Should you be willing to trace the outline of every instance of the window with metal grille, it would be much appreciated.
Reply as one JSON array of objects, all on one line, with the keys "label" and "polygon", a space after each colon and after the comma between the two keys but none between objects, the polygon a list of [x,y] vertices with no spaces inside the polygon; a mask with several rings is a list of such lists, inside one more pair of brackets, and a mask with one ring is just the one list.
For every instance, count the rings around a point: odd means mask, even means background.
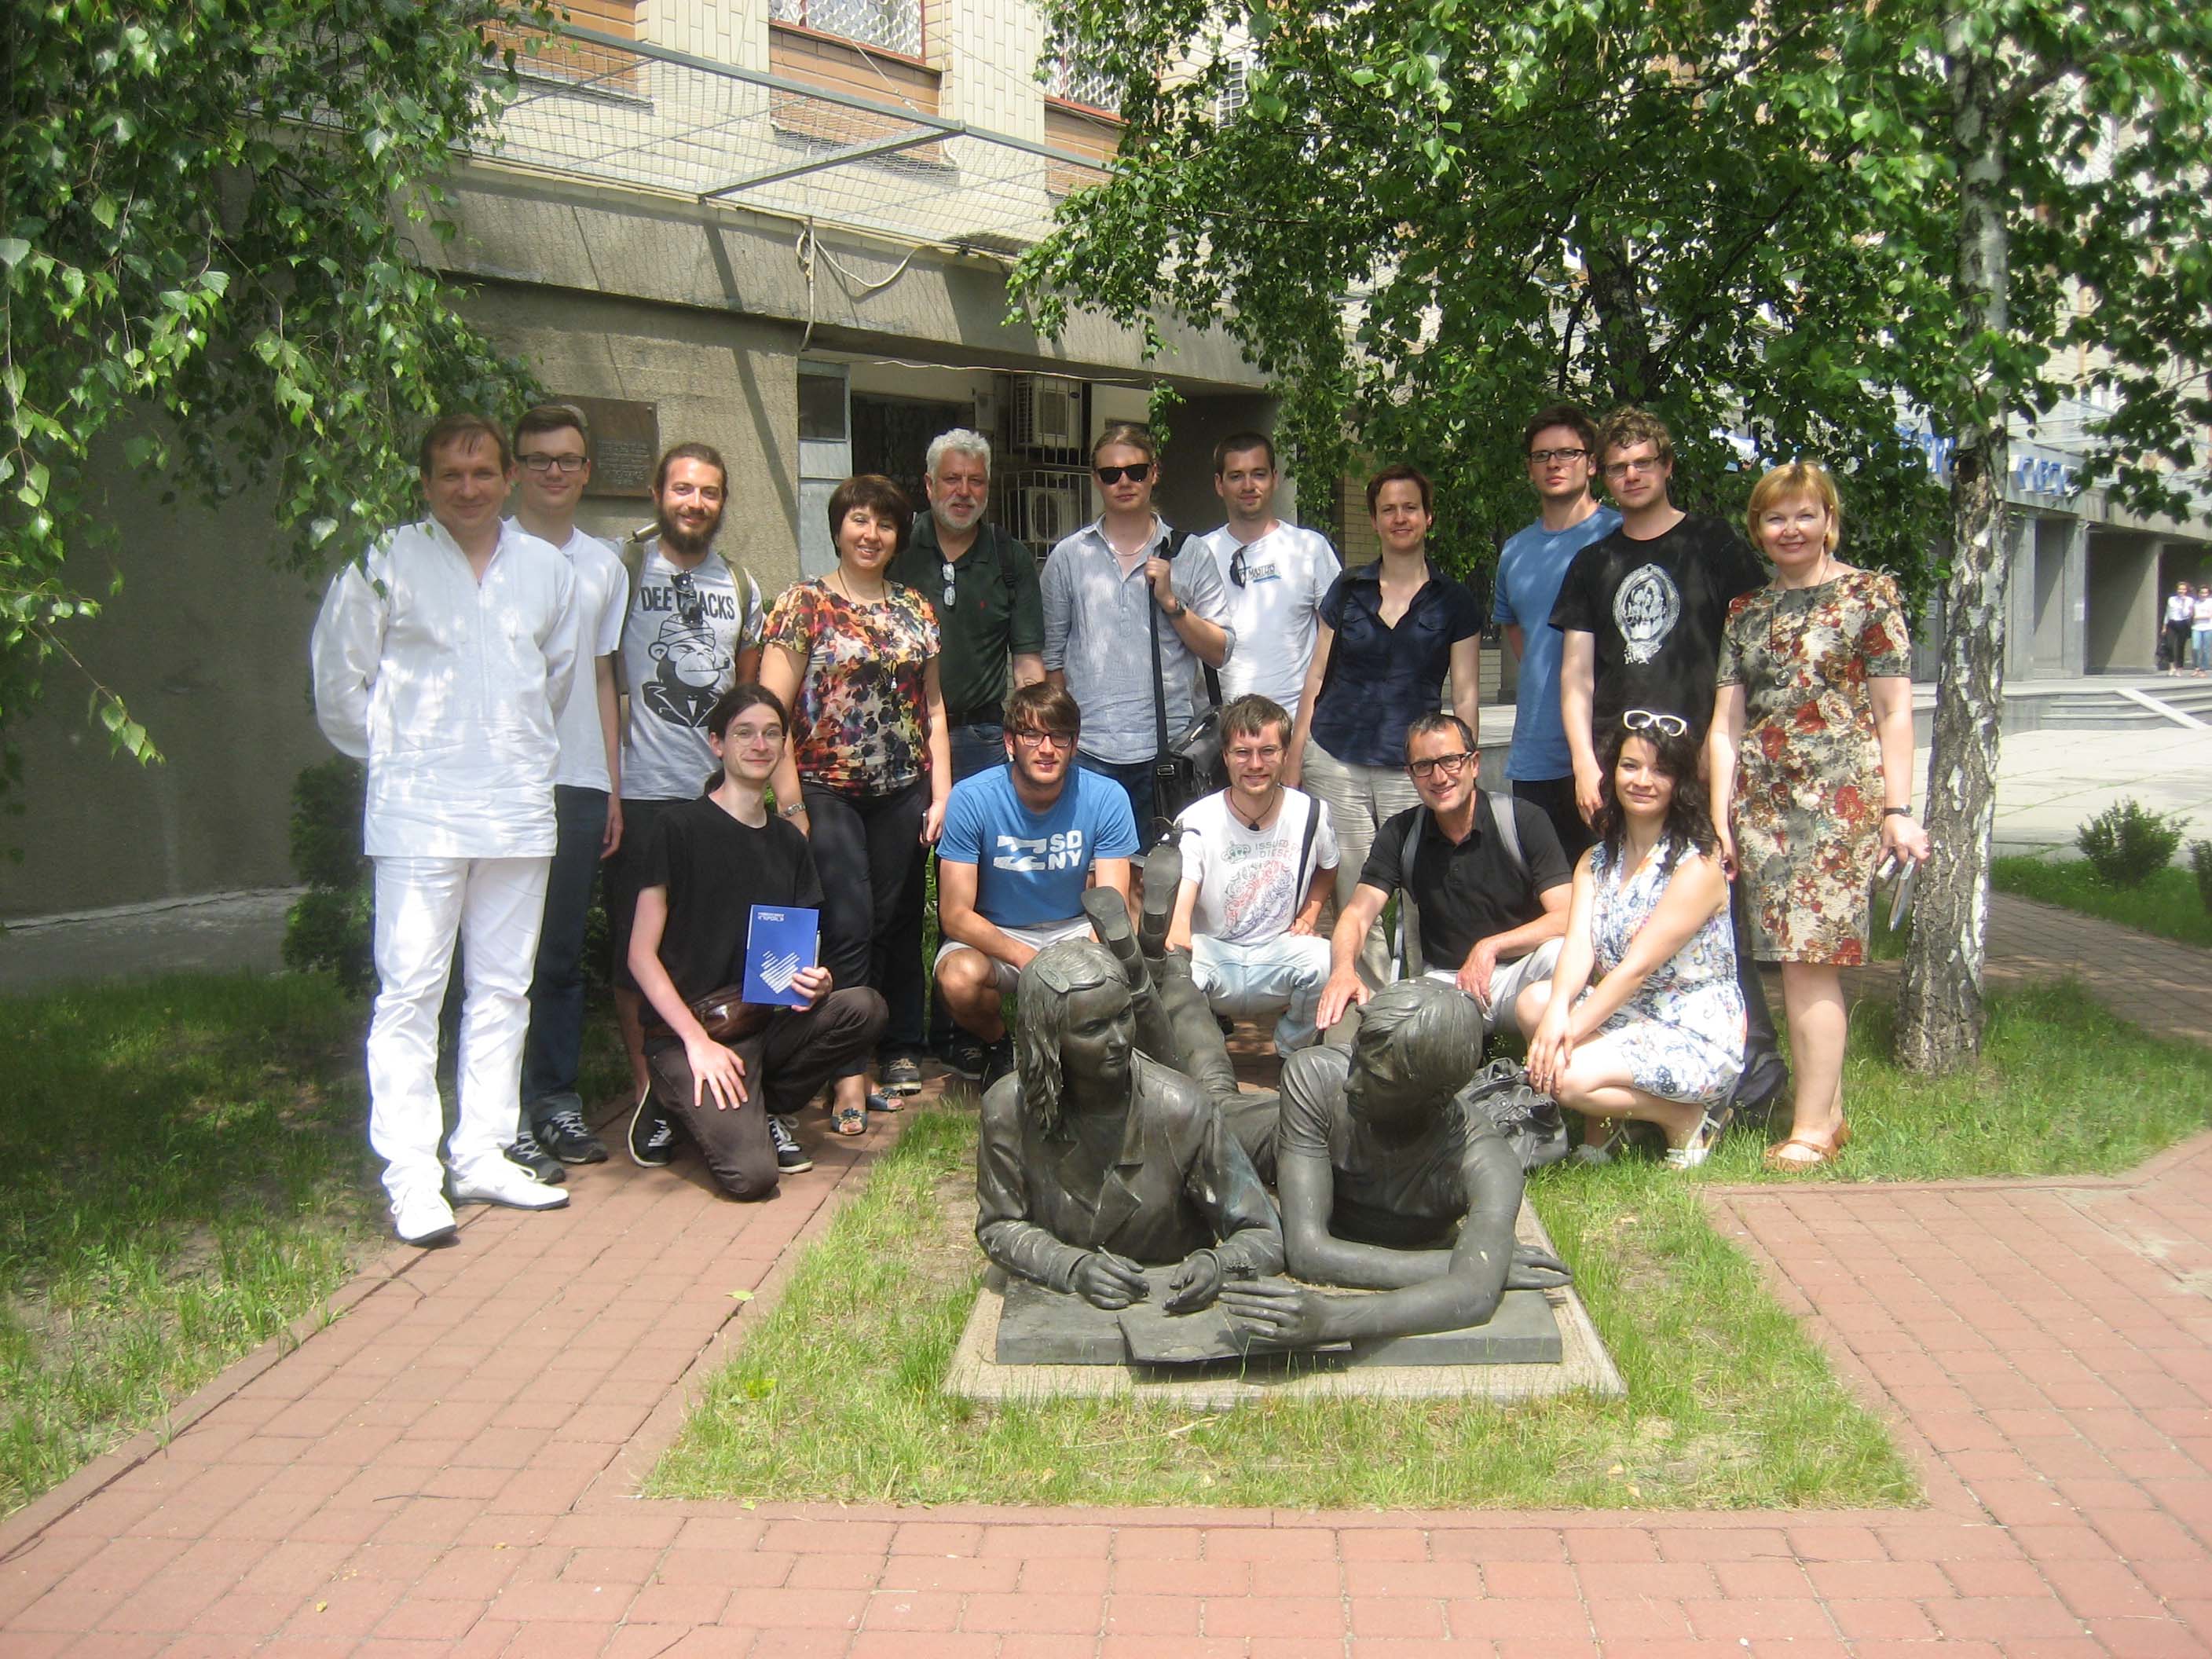
[{"label": "window with metal grille", "polygon": [[1051,42],[1042,59],[1040,66],[1048,96],[1118,114],[1121,101],[1121,88],[1117,80],[1104,71],[1085,63],[1075,46],[1063,38]]},{"label": "window with metal grille", "polygon": [[771,0],[770,14],[772,21],[796,25],[915,58],[922,57],[924,45],[921,0]]}]

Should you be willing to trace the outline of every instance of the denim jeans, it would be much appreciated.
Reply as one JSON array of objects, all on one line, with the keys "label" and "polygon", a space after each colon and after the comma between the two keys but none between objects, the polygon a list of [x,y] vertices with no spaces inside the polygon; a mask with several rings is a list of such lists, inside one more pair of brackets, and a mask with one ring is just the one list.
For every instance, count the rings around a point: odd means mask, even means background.
[{"label": "denim jeans", "polygon": [[530,992],[530,1021],[524,1049],[521,1094],[524,1112],[533,1128],[556,1110],[582,1109],[577,1083],[586,997],[581,962],[587,916],[608,816],[609,792],[580,787],[556,786],[556,847],[548,873],[543,919]]},{"label": "denim jeans", "polygon": [[1192,937],[1191,969],[1193,981],[1205,994],[1212,1012],[1239,1018],[1268,1012],[1279,1015],[1273,1031],[1278,1053],[1285,1055],[1313,1040],[1319,996],[1330,972],[1330,942],[1327,937],[1285,933],[1269,939],[1233,944],[1200,934]]},{"label": "denim jeans", "polygon": [[1079,765],[1121,786],[1127,793],[1139,836],[1140,848],[1149,849],[1154,838],[1151,832],[1156,815],[1153,798],[1152,759],[1122,763],[1101,760],[1079,749],[1076,757]]}]

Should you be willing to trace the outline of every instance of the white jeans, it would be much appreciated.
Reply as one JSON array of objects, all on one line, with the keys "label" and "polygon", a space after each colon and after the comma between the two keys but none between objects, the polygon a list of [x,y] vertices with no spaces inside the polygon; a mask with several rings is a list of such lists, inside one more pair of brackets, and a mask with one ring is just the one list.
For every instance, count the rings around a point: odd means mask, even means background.
[{"label": "white jeans", "polygon": [[[1405,768],[1357,765],[1340,762],[1310,738],[1304,754],[1302,787],[1329,805],[1340,849],[1334,906],[1325,911],[1325,920],[1333,929],[1335,915],[1351,902],[1376,831],[1391,816],[1420,804],[1420,798]],[[1355,963],[1360,976],[1370,990],[1379,989],[1394,977],[1389,949],[1379,919],[1370,928]]]},{"label": "white jeans", "polygon": [[1279,1053],[1286,1054],[1312,1041],[1319,997],[1330,969],[1330,946],[1327,937],[1285,934],[1268,939],[1237,945],[1200,934],[1192,939],[1192,979],[1215,1013],[1237,1018],[1278,1012],[1273,1038]]},{"label": "white jeans", "polygon": [[437,1155],[444,1120],[435,1077],[439,1020],[458,939],[462,950],[465,988],[458,1058],[459,1115],[447,1147],[447,1162],[457,1171],[501,1154],[519,1127],[520,1065],[550,858],[378,857],[374,865],[374,958],[380,982],[367,1044],[371,1146],[386,1163],[384,1185],[396,1200],[404,1190],[443,1182]]}]

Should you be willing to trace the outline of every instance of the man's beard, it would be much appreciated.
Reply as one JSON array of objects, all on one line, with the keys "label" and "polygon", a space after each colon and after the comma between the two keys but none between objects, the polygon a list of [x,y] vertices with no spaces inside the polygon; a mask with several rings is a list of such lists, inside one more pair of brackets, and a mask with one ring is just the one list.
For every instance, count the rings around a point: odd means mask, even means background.
[{"label": "man's beard", "polygon": [[697,557],[708,550],[719,530],[720,517],[719,513],[708,524],[704,530],[696,536],[685,531],[663,510],[656,507],[656,526],[664,548],[687,557]]},{"label": "man's beard", "polygon": [[931,511],[940,531],[949,531],[957,534],[975,527],[983,515],[983,507],[979,505],[964,524],[954,522],[943,505],[932,504]]}]

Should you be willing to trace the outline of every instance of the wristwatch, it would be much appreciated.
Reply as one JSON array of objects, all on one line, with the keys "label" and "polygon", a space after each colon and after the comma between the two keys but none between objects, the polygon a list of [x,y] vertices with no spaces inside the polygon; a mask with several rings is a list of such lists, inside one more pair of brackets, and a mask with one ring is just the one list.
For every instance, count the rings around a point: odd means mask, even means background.
[{"label": "wristwatch", "polygon": [[1883,808],[1881,814],[1881,818],[1895,816],[1911,817],[1911,810],[1909,805],[1887,805]]},{"label": "wristwatch", "polygon": [[780,811],[781,816],[787,819],[793,817],[805,812],[806,809],[803,801],[794,802],[781,807]]},{"label": "wristwatch", "polygon": [[1161,609],[1170,621],[1181,620],[1188,612],[1188,606],[1178,600],[1171,610],[1164,603]]}]

